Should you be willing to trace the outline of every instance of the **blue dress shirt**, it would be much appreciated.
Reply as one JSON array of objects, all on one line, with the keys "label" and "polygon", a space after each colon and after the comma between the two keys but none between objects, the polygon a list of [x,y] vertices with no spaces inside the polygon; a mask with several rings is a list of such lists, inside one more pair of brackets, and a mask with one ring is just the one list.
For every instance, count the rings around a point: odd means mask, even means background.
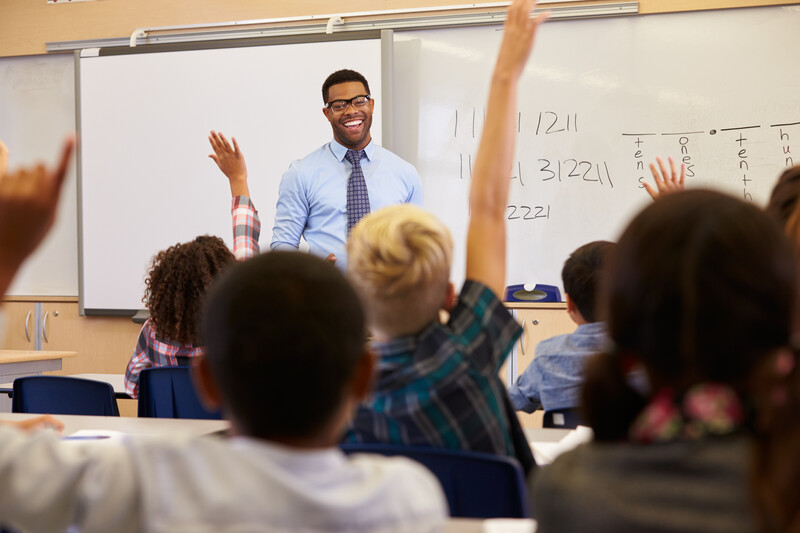
[{"label": "blue dress shirt", "polygon": [[[337,266],[344,269],[346,265],[346,197],[347,181],[351,173],[351,165],[345,158],[347,148],[333,140],[304,158],[293,162],[281,179],[271,245],[270,249],[297,249],[302,235],[309,245],[310,252],[324,258],[333,252],[337,258]],[[366,181],[372,213],[391,204],[410,203],[422,207],[423,201],[421,181],[415,168],[395,154],[371,141],[365,148],[366,157],[361,160],[361,165]]]},{"label": "blue dress shirt", "polygon": [[542,341],[537,345],[534,359],[518,378],[516,383],[507,391],[515,409],[531,413],[541,405],[545,411],[578,407],[581,387],[584,380],[583,368],[587,358],[607,348],[607,330],[604,322],[596,322],[580,325],[573,333],[553,337]]}]

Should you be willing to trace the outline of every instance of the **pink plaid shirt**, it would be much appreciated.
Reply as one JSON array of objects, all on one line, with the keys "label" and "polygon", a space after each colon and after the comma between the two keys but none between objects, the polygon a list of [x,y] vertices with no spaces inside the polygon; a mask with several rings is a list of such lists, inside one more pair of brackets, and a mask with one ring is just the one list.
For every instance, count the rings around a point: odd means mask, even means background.
[{"label": "pink plaid shirt", "polygon": [[[133,398],[138,398],[138,380],[140,372],[145,368],[163,366],[175,366],[179,364],[179,358],[185,358],[190,361],[203,353],[202,347],[191,345],[178,345],[159,340],[151,323],[148,319],[140,331],[136,347],[126,370],[124,382],[126,393]],[[256,210],[251,200],[245,196],[237,196],[232,199],[233,253],[237,260],[242,260],[255,256],[260,250],[258,242],[260,234],[260,221]]]}]

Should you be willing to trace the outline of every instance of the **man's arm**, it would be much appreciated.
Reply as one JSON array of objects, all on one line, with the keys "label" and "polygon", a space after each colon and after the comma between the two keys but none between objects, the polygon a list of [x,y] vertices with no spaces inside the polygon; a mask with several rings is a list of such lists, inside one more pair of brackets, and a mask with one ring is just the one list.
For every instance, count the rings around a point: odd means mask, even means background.
[{"label": "man's arm", "polygon": [[270,246],[271,250],[296,250],[299,246],[300,241],[308,219],[309,211],[308,200],[303,190],[299,174],[295,164],[292,164],[282,177],[279,187],[279,195],[276,207],[276,212],[272,238]]},{"label": "man's arm", "polygon": [[410,178],[410,184],[411,190],[407,202],[420,208],[424,208],[424,203],[423,190],[420,177],[416,169],[412,167],[413,172]]},{"label": "man's arm", "polygon": [[476,159],[470,193],[471,216],[468,229],[467,246],[466,277],[480,282],[487,286],[500,298],[504,289],[506,264],[506,247],[505,216],[516,137],[515,124],[518,82],[531,51],[538,26],[547,18],[546,14],[531,19],[531,13],[536,5],[536,0],[515,0],[509,9],[502,42],[492,78],[487,107],[487,118]]},{"label": "man's arm", "polygon": [[0,175],[0,295],[5,295],[17,271],[24,261],[38,246],[54,223],[59,198],[74,146],[74,139],[70,138],[64,144],[59,163],[55,170],[50,170],[41,164]]}]

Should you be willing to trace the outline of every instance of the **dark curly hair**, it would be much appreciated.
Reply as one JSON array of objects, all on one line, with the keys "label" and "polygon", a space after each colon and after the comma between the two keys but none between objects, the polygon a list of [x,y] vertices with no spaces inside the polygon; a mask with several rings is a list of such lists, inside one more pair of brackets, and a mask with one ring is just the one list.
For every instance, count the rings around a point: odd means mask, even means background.
[{"label": "dark curly hair", "polygon": [[218,273],[228,265],[235,262],[235,257],[220,238],[204,235],[189,242],[174,245],[158,253],[153,259],[151,268],[145,281],[146,287],[143,301],[150,313],[152,324],[159,339],[173,343],[198,345],[198,320],[205,293]]}]

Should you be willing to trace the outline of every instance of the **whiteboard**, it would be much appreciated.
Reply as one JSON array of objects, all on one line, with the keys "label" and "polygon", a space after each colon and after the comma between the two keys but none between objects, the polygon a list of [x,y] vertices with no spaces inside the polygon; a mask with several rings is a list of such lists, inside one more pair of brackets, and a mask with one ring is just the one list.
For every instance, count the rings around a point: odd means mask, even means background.
[{"label": "whiteboard", "polygon": [[[658,156],[687,159],[687,187],[713,187],[764,205],[779,173],[800,151],[800,66],[792,57],[800,47],[800,7],[770,7],[577,21],[547,22],[541,29],[533,54],[521,82],[517,145],[508,210],[508,253],[507,284],[535,282],[561,285],[560,272],[566,257],[581,244],[598,239],[616,240],[633,215],[650,201],[638,180],[650,178],[647,164]],[[416,164],[423,181],[426,208],[439,215],[453,231],[456,247],[453,270],[454,281],[463,281],[470,173],[482,127],[488,84],[501,37],[499,26],[395,33],[394,115],[403,122],[395,125],[412,134],[395,134],[397,151]]]},{"label": "whiteboard", "polygon": [[[72,55],[0,58],[0,137],[8,146],[10,153],[10,170],[39,162],[54,166],[65,137],[73,132],[75,127],[74,71]],[[77,222],[75,165],[73,160],[66,177],[54,226],[41,245],[25,263],[8,291],[8,295],[43,296],[78,296]]]},{"label": "whiteboard", "polygon": [[[144,277],[155,252],[204,233],[220,236],[231,246],[230,193],[227,180],[207,156],[212,152],[206,137],[211,128],[236,137],[246,157],[251,192],[262,222],[261,248],[268,251],[280,177],[292,160],[301,158],[332,138],[330,126],[322,112],[321,84],[332,71],[348,67],[364,74],[377,101],[381,104],[381,40],[376,39],[87,57],[85,50],[79,62],[80,175],[81,303],[86,313],[125,312],[143,307]],[[374,114],[372,137],[380,143],[381,113]]]}]

